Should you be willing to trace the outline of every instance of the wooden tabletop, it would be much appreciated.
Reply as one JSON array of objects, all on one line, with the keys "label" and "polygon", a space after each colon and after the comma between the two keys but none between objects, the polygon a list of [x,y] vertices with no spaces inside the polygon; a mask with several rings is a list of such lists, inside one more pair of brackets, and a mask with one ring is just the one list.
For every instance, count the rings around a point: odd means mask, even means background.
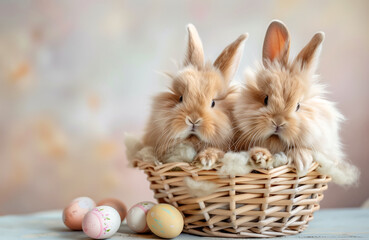
[{"label": "wooden tabletop", "polygon": [[[351,208],[353,209],[330,209],[317,211],[314,215],[314,218],[307,229],[302,233],[298,235],[286,237],[292,239],[355,239],[359,238],[364,239],[369,239],[369,209]],[[58,211],[53,211],[43,212],[25,215],[9,215],[0,217],[0,239],[5,239],[9,240],[18,239],[46,239],[50,240],[59,239],[90,239],[80,231],[71,231],[65,227],[62,221],[62,214],[59,209]],[[126,224],[122,224],[118,232],[110,239],[160,239],[151,234],[136,234],[129,230]],[[187,234],[182,234],[175,239],[200,239],[199,237]],[[201,237],[202,239],[212,239],[208,238]]]}]

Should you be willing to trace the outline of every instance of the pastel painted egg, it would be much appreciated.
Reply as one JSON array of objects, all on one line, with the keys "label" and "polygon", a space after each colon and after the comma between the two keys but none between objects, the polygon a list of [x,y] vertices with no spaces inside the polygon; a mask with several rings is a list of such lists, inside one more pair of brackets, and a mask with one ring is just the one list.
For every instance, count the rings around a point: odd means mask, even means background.
[{"label": "pastel painted egg", "polygon": [[141,202],[137,204],[130,208],[127,215],[127,224],[130,229],[138,233],[142,233],[149,232],[149,229],[146,223],[146,216],[149,210],[154,206],[155,206],[155,203],[146,201],[145,202]]},{"label": "pastel painted egg", "polygon": [[180,212],[176,208],[171,205],[167,204],[158,204],[152,208],[151,208],[147,215],[147,222],[148,226],[153,233],[158,236],[162,238],[173,238],[178,236],[182,232],[184,224],[183,218]]},{"label": "pastel painted egg", "polygon": [[118,230],[121,224],[120,214],[113,208],[109,206],[98,206],[93,209],[86,214],[83,220],[82,224],[82,228],[85,234],[90,237],[96,239],[104,239],[109,238],[115,234]]},{"label": "pastel painted egg", "polygon": [[117,199],[113,198],[109,198],[102,200],[99,202],[98,202],[97,206],[101,206],[103,205],[112,207],[116,210],[117,210],[120,216],[122,223],[125,218],[127,214],[127,209],[124,203]]},{"label": "pastel painted egg", "polygon": [[82,230],[82,222],[85,215],[85,214],[96,206],[96,204],[91,198],[87,197],[80,197],[75,199],[63,210],[63,214],[62,218],[65,225],[72,230]]}]

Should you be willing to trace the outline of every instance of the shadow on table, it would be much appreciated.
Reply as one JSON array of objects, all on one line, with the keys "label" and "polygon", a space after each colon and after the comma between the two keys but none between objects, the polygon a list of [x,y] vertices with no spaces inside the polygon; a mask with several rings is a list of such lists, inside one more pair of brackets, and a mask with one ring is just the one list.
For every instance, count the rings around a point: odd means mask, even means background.
[{"label": "shadow on table", "polygon": [[71,230],[66,227],[62,226],[64,227],[51,227],[47,228],[51,231],[56,232],[79,232],[77,231]]},{"label": "shadow on table", "polygon": [[122,224],[119,229],[117,233],[113,236],[129,237],[133,238],[150,239],[161,239],[163,238],[159,238],[155,235],[151,233],[146,233],[140,234],[133,232],[135,231],[130,230],[127,224]]}]

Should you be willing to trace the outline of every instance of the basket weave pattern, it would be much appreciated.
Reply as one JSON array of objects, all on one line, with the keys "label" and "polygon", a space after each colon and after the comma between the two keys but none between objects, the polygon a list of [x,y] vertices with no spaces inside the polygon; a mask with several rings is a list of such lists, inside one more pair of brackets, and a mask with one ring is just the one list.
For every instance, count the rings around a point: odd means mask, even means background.
[{"label": "basket weave pattern", "polygon": [[[204,236],[231,237],[273,237],[297,234],[304,230],[313,218],[313,213],[319,209],[319,203],[323,198],[323,191],[327,189],[327,184],[330,180],[329,176],[322,175],[315,171],[318,165],[314,164],[307,175],[299,178],[291,167],[283,166],[270,170],[258,170],[243,176],[219,176],[216,170],[201,170],[191,166],[187,163],[169,163],[158,166],[135,159],[134,164],[146,173],[150,182],[150,187],[154,192],[154,196],[159,202],[172,204],[180,210],[184,217],[185,225],[183,231],[192,234]],[[187,176],[196,181],[211,181],[219,186],[214,193],[203,197],[195,197],[191,196],[184,181]]]}]

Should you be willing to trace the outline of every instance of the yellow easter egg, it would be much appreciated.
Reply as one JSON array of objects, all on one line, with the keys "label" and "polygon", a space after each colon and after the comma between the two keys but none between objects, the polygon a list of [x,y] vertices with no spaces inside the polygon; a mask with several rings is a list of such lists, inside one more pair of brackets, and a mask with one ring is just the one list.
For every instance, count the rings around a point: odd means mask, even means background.
[{"label": "yellow easter egg", "polygon": [[151,231],[156,235],[163,238],[173,238],[178,236],[182,232],[184,224],[183,218],[180,212],[176,208],[171,205],[167,204],[157,204],[149,210],[146,218],[147,224]]}]

